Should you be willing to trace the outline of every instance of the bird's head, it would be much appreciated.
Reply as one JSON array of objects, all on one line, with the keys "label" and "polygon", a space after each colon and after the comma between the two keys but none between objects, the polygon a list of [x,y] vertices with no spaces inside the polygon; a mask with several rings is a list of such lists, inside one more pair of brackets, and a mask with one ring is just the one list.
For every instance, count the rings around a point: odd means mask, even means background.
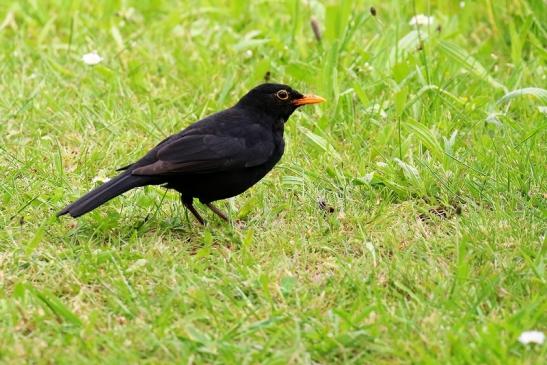
[{"label": "bird's head", "polygon": [[313,95],[304,95],[287,85],[270,83],[264,83],[250,90],[237,104],[237,106],[250,108],[261,111],[276,118],[282,118],[285,122],[297,108],[303,105],[320,103],[326,100],[321,97]]}]

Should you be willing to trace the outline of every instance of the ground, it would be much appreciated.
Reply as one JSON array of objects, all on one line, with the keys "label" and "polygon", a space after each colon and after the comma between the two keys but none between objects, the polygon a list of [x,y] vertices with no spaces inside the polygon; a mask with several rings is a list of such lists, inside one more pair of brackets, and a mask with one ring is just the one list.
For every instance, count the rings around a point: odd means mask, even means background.
[{"label": "ground", "polygon": [[[545,240],[546,220],[546,66],[546,6],[544,1],[418,1],[414,2],[310,1],[103,1],[1,1],[0,7],[0,362],[8,364],[167,363],[224,364],[539,364],[546,354],[545,345],[521,344],[517,339],[524,330],[546,330]],[[273,172],[248,192],[218,205],[229,212],[233,223],[226,224],[198,204],[209,223],[204,229],[183,209],[176,194],[155,186],[131,192],[79,219],[56,218],[54,213],[134,160],[165,137],[208,114],[232,105],[248,90],[267,79],[324,96],[329,102],[297,111],[286,125],[286,154]],[[433,16],[417,18],[423,25],[410,25],[413,15]]]}]

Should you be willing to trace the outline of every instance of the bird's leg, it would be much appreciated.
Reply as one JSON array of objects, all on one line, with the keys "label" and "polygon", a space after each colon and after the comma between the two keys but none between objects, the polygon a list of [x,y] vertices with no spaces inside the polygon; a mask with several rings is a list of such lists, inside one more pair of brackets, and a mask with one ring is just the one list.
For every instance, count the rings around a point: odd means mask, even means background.
[{"label": "bird's leg", "polygon": [[205,225],[205,221],[197,211],[193,205],[193,203],[192,198],[188,199],[185,198],[181,196],[181,201],[186,208],[190,211],[199,222],[201,225]]},{"label": "bird's leg", "polygon": [[216,207],[211,203],[205,203],[206,206],[221,218],[226,221],[228,221],[228,217],[222,211]]}]

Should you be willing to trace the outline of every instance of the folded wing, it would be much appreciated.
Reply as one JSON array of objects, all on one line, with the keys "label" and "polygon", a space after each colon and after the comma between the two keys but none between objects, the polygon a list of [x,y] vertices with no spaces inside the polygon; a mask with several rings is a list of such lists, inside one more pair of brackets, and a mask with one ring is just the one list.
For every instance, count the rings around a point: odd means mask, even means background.
[{"label": "folded wing", "polygon": [[274,151],[273,141],[262,138],[261,133],[253,133],[245,137],[221,136],[209,134],[195,134],[182,136],[165,143],[157,150],[154,162],[138,167],[132,171],[132,175],[160,176],[169,175],[201,174],[213,172],[243,169],[263,164],[270,158]]}]

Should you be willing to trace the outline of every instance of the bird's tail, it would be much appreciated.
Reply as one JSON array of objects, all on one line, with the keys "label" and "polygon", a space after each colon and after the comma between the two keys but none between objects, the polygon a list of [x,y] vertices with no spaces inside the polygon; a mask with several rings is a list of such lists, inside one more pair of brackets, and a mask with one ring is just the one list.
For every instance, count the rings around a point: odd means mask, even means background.
[{"label": "bird's tail", "polygon": [[57,213],[57,216],[68,214],[75,218],[87,213],[119,195],[133,188],[150,184],[150,178],[143,176],[135,176],[128,172],[124,172],[100,186],[89,192],[76,201]]}]

